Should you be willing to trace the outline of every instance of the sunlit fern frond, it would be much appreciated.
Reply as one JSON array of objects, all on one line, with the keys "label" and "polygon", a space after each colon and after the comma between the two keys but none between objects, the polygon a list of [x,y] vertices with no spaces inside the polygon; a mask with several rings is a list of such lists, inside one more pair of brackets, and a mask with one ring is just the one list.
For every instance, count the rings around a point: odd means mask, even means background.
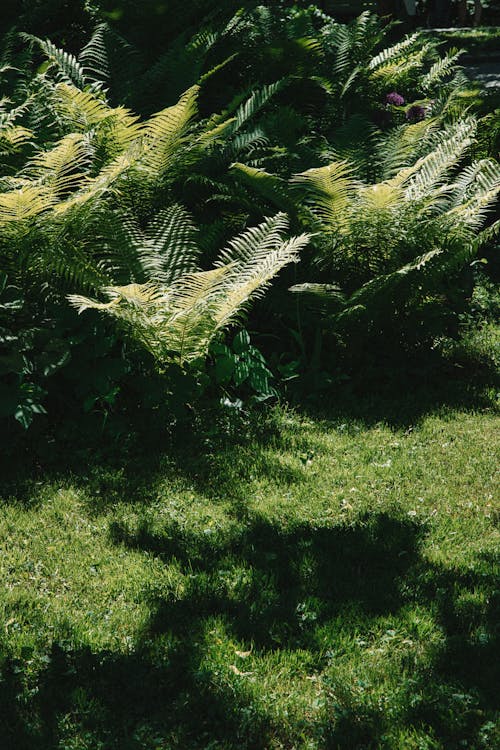
[{"label": "sunlit fern frond", "polygon": [[232,323],[254,297],[263,291],[282,267],[298,259],[298,251],[309,241],[306,235],[287,240],[282,236],[288,227],[286,217],[281,214],[244,233],[230,242],[212,270],[184,273],[169,284],[146,284],[107,288],[103,290],[109,301],[104,303],[79,296],[70,296],[71,303],[81,311],[88,308],[98,309],[128,324],[130,332],[157,360],[162,367],[173,361],[184,367],[205,354],[212,339],[220,329]]},{"label": "sunlit fern frond", "polygon": [[130,334],[151,353],[161,367],[173,361],[183,366],[205,354],[210,340],[215,333],[213,314],[214,300],[223,293],[222,280],[228,270],[224,267],[209,271],[187,274],[169,287],[160,287],[149,284],[135,284],[119,287],[108,287],[102,290],[110,301],[100,302],[78,295],[69,295],[69,301],[81,312],[87,309],[96,309],[104,312],[127,325]]},{"label": "sunlit fern frond", "polygon": [[54,214],[60,218],[69,213],[84,208],[89,208],[90,204],[98,200],[115,189],[119,179],[125,175],[136,162],[137,156],[134,152],[130,151],[121,154],[104,167],[96,177],[83,179],[80,189],[65,200],[58,203],[54,206]]},{"label": "sunlit fern frond", "polygon": [[500,220],[496,220],[478,233],[473,241],[474,255],[477,255],[477,253],[482,246],[487,243],[491,243],[497,241],[500,233]]},{"label": "sunlit fern frond", "polygon": [[61,48],[59,48],[48,39],[43,40],[33,35],[22,33],[22,38],[29,43],[38,45],[49,61],[56,67],[59,78],[80,88],[84,87],[86,82],[85,71],[75,56]]},{"label": "sunlit fern frond", "polygon": [[462,226],[467,228],[474,233],[478,232],[484,224],[498,202],[498,198],[500,191],[500,178],[494,187],[486,190],[477,190],[473,196],[461,204],[457,205],[448,212],[448,216],[455,224],[455,231]]},{"label": "sunlit fern frond", "polygon": [[347,213],[356,188],[356,182],[353,177],[353,171],[351,165],[346,162],[334,162],[324,167],[310,169],[305,172],[295,175],[292,179],[291,184],[303,190],[305,203],[309,206],[323,228],[343,227],[347,220]]},{"label": "sunlit fern frond", "polygon": [[0,194],[0,231],[4,229],[9,229],[14,232],[19,231],[23,231],[23,225],[26,220],[34,217],[52,208],[56,200],[52,191],[48,188],[44,186],[27,186],[20,189]]},{"label": "sunlit fern frond", "polygon": [[429,70],[422,78],[420,85],[424,91],[429,91],[456,72],[458,60],[464,52],[462,50],[450,49],[444,57],[440,57],[436,62],[434,62]]},{"label": "sunlit fern frond", "polygon": [[304,234],[285,240],[282,235],[288,230],[288,220],[285,214],[278,214],[274,217],[269,218],[257,227],[251,228],[228,243],[228,247],[221,253],[215,266],[230,268],[227,276],[225,294],[220,300],[215,316],[218,328],[224,327],[237,318],[250,300],[262,295],[273,278],[284,266],[299,260],[299,253],[308,243],[311,236]]},{"label": "sunlit fern frond", "polygon": [[407,53],[403,58],[391,59],[371,71],[370,79],[374,82],[385,87],[396,86],[401,82],[407,80],[408,76],[419,72],[423,67],[430,49],[430,45],[423,45],[413,51]]},{"label": "sunlit fern frond", "polygon": [[83,134],[73,133],[63,137],[51,150],[38,152],[27,164],[23,173],[30,179],[51,189],[56,197],[60,199],[80,186],[82,181],[88,170],[92,155],[92,150],[88,140]]},{"label": "sunlit fern frond", "polygon": [[89,41],[82,49],[78,57],[78,63],[82,71],[83,79],[87,82],[91,82],[99,84],[106,82],[109,78],[110,73],[108,55],[106,47],[106,38],[109,31],[109,26],[105,23],[99,23],[95,28]]},{"label": "sunlit fern frond", "polygon": [[445,127],[436,138],[435,147],[427,154],[419,159],[411,169],[411,176],[408,181],[407,196],[409,200],[418,200],[431,194],[434,189],[447,180],[451,169],[456,168],[465,153],[472,143],[476,132],[477,124],[474,118],[469,118]]},{"label": "sunlit fern frond", "polygon": [[14,106],[8,97],[2,98],[2,106],[0,109],[0,154],[7,156],[18,152],[22,150],[24,146],[34,143],[36,135],[27,116],[33,103],[33,95],[28,95],[23,102]]},{"label": "sunlit fern frond", "polygon": [[438,130],[439,124],[437,120],[432,118],[426,118],[421,121],[396,127],[380,136],[377,140],[375,158],[381,179],[385,180],[394,177],[398,171],[413,164],[422,151],[424,139]]},{"label": "sunlit fern frond", "polygon": [[363,187],[358,190],[358,199],[356,209],[357,211],[374,213],[395,210],[401,205],[404,195],[403,191],[400,187],[389,182],[383,182],[373,185]]},{"label": "sunlit fern frond", "polygon": [[374,71],[385,65],[406,55],[416,44],[419,39],[419,33],[415,33],[406,37],[401,41],[391,46],[384,49],[372,58],[369,62],[367,66],[369,70]]},{"label": "sunlit fern frond", "polygon": [[4,126],[0,125],[0,155],[12,153],[18,151],[23,146],[32,141],[34,135],[32,130],[19,125],[12,125]]},{"label": "sunlit fern frond", "polygon": [[267,219],[256,227],[252,227],[231,240],[220,254],[215,266],[231,264],[235,269],[238,265],[250,263],[255,257],[256,250],[262,255],[276,248],[282,240],[283,234],[288,228],[288,219],[285,213],[279,213],[272,217]]},{"label": "sunlit fern frond", "polygon": [[12,126],[27,113],[32,102],[32,96],[28,95],[25,100],[13,107],[10,99],[6,97],[2,99],[3,106],[0,112],[0,128],[6,128]]},{"label": "sunlit fern frond", "polygon": [[451,205],[458,205],[480,192],[486,192],[497,187],[500,179],[500,168],[497,162],[490,159],[483,159],[472,163],[464,168],[450,186],[451,201]]},{"label": "sunlit fern frond", "polygon": [[105,141],[106,150],[114,157],[121,151],[126,148],[143,133],[144,126],[139,123],[139,118],[129,110],[121,106],[114,108],[110,107],[108,103],[101,93],[94,91],[82,91],[71,85],[64,83],[59,83],[54,89],[52,96],[55,111],[63,130],[80,133],[84,133],[98,129],[101,140]]},{"label": "sunlit fern frond", "polygon": [[142,130],[143,144],[143,154],[141,160],[142,164],[152,177],[161,176],[170,165],[171,160],[182,144],[187,130],[197,111],[197,99],[199,88],[196,84],[186,91],[176,104],[163,110],[150,118],[144,125]]},{"label": "sunlit fern frond", "polygon": [[105,100],[100,94],[89,91],[83,91],[68,83],[59,83],[54,90],[53,100],[55,109],[68,131],[75,132],[86,132],[108,117],[111,109]]},{"label": "sunlit fern frond", "polygon": [[100,124],[100,134],[102,134],[106,152],[111,156],[115,156],[125,150],[141,137],[142,130],[143,126],[138,116],[132,113],[129,109],[122,107],[116,107],[109,110],[108,116]]},{"label": "sunlit fern frond", "polygon": [[225,281],[229,270],[227,265],[207,271],[201,271],[188,274],[178,279],[170,288],[164,300],[167,304],[169,316],[166,328],[162,331],[166,336],[165,346],[177,353],[178,362],[181,366],[188,362],[198,358],[206,353],[210,342],[217,330],[215,314],[217,307],[217,302],[225,293]]},{"label": "sunlit fern frond", "polygon": [[285,266],[293,262],[298,262],[299,258],[298,252],[309,243],[309,235],[303,234],[286,241],[281,242],[279,246],[263,255],[257,253],[252,263],[238,264],[238,270],[232,268],[228,276],[229,283],[226,284],[225,294],[220,300],[215,313],[217,329],[221,329],[238,320],[245,311],[250,301],[262,296],[277,273]]}]

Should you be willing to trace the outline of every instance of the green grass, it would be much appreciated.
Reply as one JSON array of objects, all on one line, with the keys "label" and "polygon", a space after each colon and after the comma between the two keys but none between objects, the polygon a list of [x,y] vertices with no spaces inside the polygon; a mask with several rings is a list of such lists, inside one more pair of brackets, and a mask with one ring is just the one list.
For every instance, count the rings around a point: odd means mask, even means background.
[{"label": "green grass", "polygon": [[437,40],[444,42],[447,48],[452,47],[463,49],[468,53],[474,55],[478,55],[492,53],[498,53],[498,40],[500,33],[499,27],[487,26],[473,28],[464,28],[440,30],[428,29],[426,33]]},{"label": "green grass", "polygon": [[298,748],[491,749],[498,743],[498,570],[498,418],[488,402],[484,409],[442,408],[409,419],[402,404],[385,423],[372,408],[370,419],[344,413],[327,419],[277,409],[264,430],[189,437],[171,450],[149,452],[125,464],[77,461],[72,470],[18,476],[5,483],[0,521],[1,617],[0,748],[105,750]]}]

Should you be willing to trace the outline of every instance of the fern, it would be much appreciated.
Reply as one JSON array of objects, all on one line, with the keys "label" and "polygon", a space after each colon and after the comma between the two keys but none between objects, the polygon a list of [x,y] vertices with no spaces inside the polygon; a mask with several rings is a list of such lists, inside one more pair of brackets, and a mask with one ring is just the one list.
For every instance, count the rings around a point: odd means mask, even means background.
[{"label": "fern", "polygon": [[301,188],[305,188],[305,200],[323,228],[335,226],[341,227],[345,224],[346,216],[355,187],[355,183],[352,177],[352,168],[345,162],[334,162],[328,166],[312,169],[297,175],[292,180],[292,184]]},{"label": "fern", "polygon": [[368,63],[368,69],[374,71],[402,57],[406,56],[411,49],[415,47],[416,43],[419,39],[419,33],[417,32],[407,37],[400,42],[390,47],[384,49],[371,59]]},{"label": "fern", "polygon": [[[172,283],[180,274],[195,271],[200,252],[195,240],[197,233],[190,216],[184,208],[178,205],[174,205],[169,208],[160,211],[143,232],[131,218],[118,217],[125,243],[131,247],[135,253],[140,271],[138,275],[141,281],[147,279],[154,283],[165,285]],[[124,270],[131,267],[129,259]],[[120,254],[124,245],[120,244]],[[130,257],[130,251],[124,255]]]},{"label": "fern", "polygon": [[[336,162],[295,176],[291,183],[301,188],[301,201],[311,212],[302,210],[298,214],[309,227],[322,230],[315,240],[324,268],[329,267],[341,282],[341,290],[347,293],[344,309],[335,315],[336,325],[344,325],[348,322],[382,320],[389,326],[392,313],[401,319],[440,291],[447,280],[470,263],[481,244],[492,232],[485,226],[497,202],[500,189],[500,167],[492,160],[485,160],[460,168],[465,155],[473,142],[476,126],[475,119],[470,117],[438,131],[431,126],[424,129],[420,143],[415,143],[418,130],[411,126],[409,142],[399,147],[400,157],[414,150],[425,151],[414,163],[404,167],[387,179],[375,184],[367,184],[351,179],[348,165]],[[326,301],[324,282],[294,285],[293,290]]]},{"label": "fern", "polygon": [[110,69],[108,56],[106,46],[106,38],[109,32],[109,26],[105,23],[100,23],[96,27],[89,41],[82,49],[78,57],[78,63],[81,69],[82,75],[84,81],[100,85],[108,81],[110,74]]},{"label": "fern", "polygon": [[61,198],[79,187],[88,170],[91,161],[92,151],[88,140],[81,133],[73,133],[63,138],[52,150],[37,153],[28,163],[23,173],[32,181],[49,187],[54,194],[55,198]]},{"label": "fern", "polygon": [[144,147],[144,151],[141,162],[150,175],[162,175],[169,165],[170,161],[182,143],[187,130],[197,110],[196,103],[199,87],[195,85],[184,94],[176,105],[163,110],[151,118],[144,126],[142,130]]},{"label": "fern", "polygon": [[254,168],[250,166],[236,162],[232,164],[231,169],[241,180],[281,210],[290,211],[293,205],[288,193],[287,185],[286,181],[261,169]]},{"label": "fern", "polygon": [[21,36],[26,42],[37,44],[51,63],[57,67],[58,75],[61,79],[82,89],[86,83],[85,71],[75,56],[56,46],[49,40],[43,40],[35,36],[23,33]]},{"label": "fern", "polygon": [[428,91],[438,84],[439,84],[449,75],[456,72],[456,65],[463,52],[462,50],[458,50],[452,49],[444,57],[437,60],[431,67],[427,74],[424,75],[421,82],[421,85],[424,91]]},{"label": "fern", "polygon": [[254,117],[256,113],[264,107],[270,100],[274,96],[285,86],[285,80],[283,79],[267,85],[256,91],[238,108],[235,114],[235,119],[233,127],[234,132],[240,130],[247,121]]},{"label": "fern", "polygon": [[[221,253],[213,270],[180,273],[178,263],[171,266],[171,281],[168,285],[148,283],[103,289],[110,301],[103,303],[76,295],[70,296],[70,301],[80,312],[91,307],[100,310],[127,324],[131,334],[154,356],[162,367],[173,361],[184,368],[205,354],[211,341],[217,332],[235,321],[252,299],[262,293],[275,275],[287,264],[298,260],[298,251],[308,243],[308,235],[303,235],[286,240],[282,237],[288,226],[286,218],[282,213],[232,240],[226,250]],[[145,270],[156,275],[157,269],[145,263]]]}]

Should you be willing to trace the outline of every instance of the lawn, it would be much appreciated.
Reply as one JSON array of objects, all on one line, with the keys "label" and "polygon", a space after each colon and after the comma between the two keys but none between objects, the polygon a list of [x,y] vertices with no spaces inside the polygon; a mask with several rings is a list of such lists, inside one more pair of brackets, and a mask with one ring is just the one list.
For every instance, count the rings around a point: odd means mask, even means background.
[{"label": "lawn", "polygon": [[108,750],[288,748],[488,749],[498,746],[498,652],[498,417],[491,391],[477,404],[418,407],[418,393],[389,405],[372,402],[316,414],[278,408],[256,426],[249,420],[228,431],[194,434],[171,446],[121,460],[76,459],[56,469],[12,471],[1,492],[0,543],[2,548],[0,725],[2,750]]}]

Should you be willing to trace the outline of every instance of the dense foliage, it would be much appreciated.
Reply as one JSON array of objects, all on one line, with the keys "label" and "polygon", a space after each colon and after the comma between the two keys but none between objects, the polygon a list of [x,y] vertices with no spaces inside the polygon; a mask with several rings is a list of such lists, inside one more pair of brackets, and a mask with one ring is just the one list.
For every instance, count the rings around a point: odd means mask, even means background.
[{"label": "dense foliage", "polygon": [[[164,408],[168,392],[176,402],[190,402],[208,389],[233,403],[245,394],[261,399],[277,393],[273,378],[309,392],[331,382],[333,373],[353,374],[381,351],[393,361],[438,348],[441,342],[457,336],[474,287],[474,264],[495,242],[494,208],[500,184],[495,115],[474,115],[481,98],[460,69],[457,49],[441,55],[437,43],[417,33],[389,44],[392,29],[367,12],[349,24],[340,23],[317,8],[276,3],[231,13],[230,3],[198,29],[187,21],[155,62],[93,11],[97,26],[77,54],[38,36],[13,30],[4,36],[1,71],[4,93],[0,114],[0,270],[0,413],[26,427],[48,409],[54,421],[67,404],[106,416],[111,408],[123,413],[137,400]],[[241,315],[281,269],[280,280],[251,312],[249,323],[254,345],[244,333],[246,355],[225,345]],[[100,310],[77,316],[70,304],[80,310]]]}]

